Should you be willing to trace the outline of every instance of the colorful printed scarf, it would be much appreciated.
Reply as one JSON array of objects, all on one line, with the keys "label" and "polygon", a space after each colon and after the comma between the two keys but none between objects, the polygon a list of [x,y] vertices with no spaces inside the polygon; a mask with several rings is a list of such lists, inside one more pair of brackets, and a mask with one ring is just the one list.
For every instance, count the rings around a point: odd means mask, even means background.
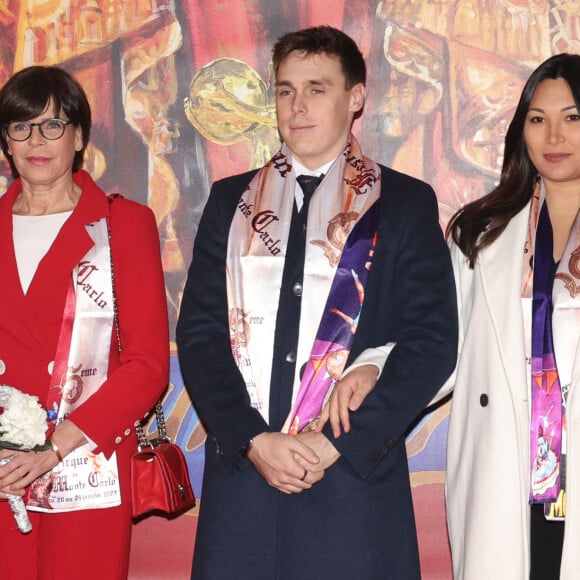
[{"label": "colorful printed scarf", "polygon": [[532,301],[531,314],[531,334],[527,323],[528,346],[531,357],[530,486],[530,503],[541,503],[548,504],[545,511],[555,517],[564,517],[563,511],[559,507],[555,515],[552,502],[561,501],[565,485],[566,423],[566,402],[571,383],[573,362],[580,335],[580,236],[580,213],[576,219],[552,284],[553,260],[553,234],[548,212],[543,184],[539,183],[532,199],[524,263],[523,297]]},{"label": "colorful printed scarf", "polygon": [[[319,413],[325,396],[343,370],[357,325],[376,236],[380,190],[380,167],[363,155],[355,138],[351,134],[350,141],[311,198],[308,213],[302,300],[292,409],[282,430],[295,433],[313,420]],[[227,258],[228,302],[232,352],[246,384],[251,403],[268,422],[270,386],[275,328],[287,244],[294,205],[296,176],[292,168],[292,156],[284,144],[269,163],[257,173],[240,200],[230,228]],[[301,381],[298,372],[305,362],[309,363]]]}]

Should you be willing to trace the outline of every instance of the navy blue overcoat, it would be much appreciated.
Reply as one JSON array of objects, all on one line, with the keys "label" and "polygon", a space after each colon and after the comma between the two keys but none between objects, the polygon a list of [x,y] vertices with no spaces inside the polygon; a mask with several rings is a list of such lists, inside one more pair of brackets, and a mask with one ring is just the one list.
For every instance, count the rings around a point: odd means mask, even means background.
[{"label": "navy blue overcoat", "polygon": [[285,266],[275,340],[270,422],[266,422],[250,404],[245,385],[232,357],[228,324],[225,265],[228,231],[236,206],[254,171],[215,182],[200,222],[177,328],[179,357],[186,386],[208,432],[200,517],[194,556],[193,578],[197,580],[297,580],[310,577],[319,580],[408,580],[421,578],[404,436],[455,366],[457,348],[457,322],[455,288],[448,249],[440,230],[435,193],[427,184],[382,166],[382,180],[378,242],[365,293],[365,300],[350,356],[351,361],[367,348],[396,343],[373,392],[351,419],[351,431],[335,440],[328,428],[324,431],[342,455],[320,482],[301,494],[286,495],[269,486],[239,450],[254,436],[266,430],[279,430],[289,411],[293,367],[283,356],[297,343],[297,324],[292,286],[301,276],[301,260]]}]

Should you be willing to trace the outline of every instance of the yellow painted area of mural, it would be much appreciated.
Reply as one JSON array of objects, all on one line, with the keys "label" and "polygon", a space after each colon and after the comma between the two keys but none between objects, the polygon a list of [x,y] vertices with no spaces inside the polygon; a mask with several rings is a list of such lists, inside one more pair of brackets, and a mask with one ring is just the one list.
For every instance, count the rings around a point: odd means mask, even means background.
[{"label": "yellow painted area of mural", "polygon": [[124,36],[138,33],[142,27],[163,17],[172,9],[172,4],[147,0],[87,0],[79,1],[51,0],[24,0],[20,5],[16,51],[14,65],[15,70],[34,64],[53,64],[84,54]]},{"label": "yellow painted area of mural", "polygon": [[445,475],[444,471],[416,471],[409,474],[410,478],[410,481],[412,488],[424,485],[437,484],[444,484]]}]

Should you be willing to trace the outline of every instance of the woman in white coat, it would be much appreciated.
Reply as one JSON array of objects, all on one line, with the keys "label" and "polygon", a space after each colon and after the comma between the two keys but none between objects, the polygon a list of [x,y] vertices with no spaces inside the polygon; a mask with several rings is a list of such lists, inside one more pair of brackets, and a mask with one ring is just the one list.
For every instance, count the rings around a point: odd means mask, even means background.
[{"label": "woman in white coat", "polygon": [[449,426],[446,484],[447,514],[455,579],[567,579],[580,577],[580,454],[580,409],[576,392],[580,386],[580,56],[563,54],[551,57],[535,70],[526,84],[506,136],[501,182],[491,193],[460,210],[448,224],[460,309],[461,342]]},{"label": "woman in white coat", "polygon": [[[458,295],[460,326],[460,351],[456,371],[439,394],[439,399],[453,389],[448,441],[446,484],[447,515],[455,580],[568,580],[580,577],[580,400],[580,331],[580,55],[559,54],[548,59],[535,70],[526,84],[506,136],[502,173],[499,185],[489,194],[459,210],[448,226]],[[322,418],[330,418],[335,434],[349,427],[348,414],[359,407],[373,383],[346,388],[340,382]]]}]

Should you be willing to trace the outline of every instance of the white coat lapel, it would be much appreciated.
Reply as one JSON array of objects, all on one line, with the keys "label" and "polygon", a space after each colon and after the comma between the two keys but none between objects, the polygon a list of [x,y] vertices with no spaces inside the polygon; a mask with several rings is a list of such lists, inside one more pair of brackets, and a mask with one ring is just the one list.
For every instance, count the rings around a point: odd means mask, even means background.
[{"label": "white coat lapel", "polygon": [[511,221],[498,239],[479,255],[483,290],[494,328],[507,379],[513,394],[518,398],[522,397],[521,384],[527,384],[521,295],[523,252],[527,233],[529,210],[529,203]]}]

